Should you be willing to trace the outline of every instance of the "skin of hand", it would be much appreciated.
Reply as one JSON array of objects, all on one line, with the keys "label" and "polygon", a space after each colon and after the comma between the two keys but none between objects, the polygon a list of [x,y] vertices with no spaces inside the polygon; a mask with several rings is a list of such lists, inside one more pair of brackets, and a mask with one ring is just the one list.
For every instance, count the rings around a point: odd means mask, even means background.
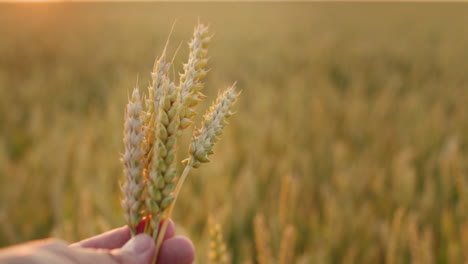
[{"label": "skin of hand", "polygon": [[[131,239],[130,230],[125,226],[107,232],[81,241],[70,245],[58,239],[44,239],[10,247],[0,250],[0,263],[17,264],[53,264],[57,263],[66,264],[151,264],[155,249],[154,242],[150,236],[140,233]],[[187,238],[174,236],[175,230],[173,222],[170,220],[160,251],[157,264],[188,264],[194,262],[194,248],[192,243]],[[138,229],[141,233],[145,222],[141,222]]]}]

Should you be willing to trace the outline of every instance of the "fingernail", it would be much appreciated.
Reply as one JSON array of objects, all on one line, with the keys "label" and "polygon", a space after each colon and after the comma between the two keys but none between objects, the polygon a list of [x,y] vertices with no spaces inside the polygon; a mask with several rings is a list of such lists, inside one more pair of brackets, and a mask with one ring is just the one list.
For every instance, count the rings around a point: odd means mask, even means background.
[{"label": "fingernail", "polygon": [[153,245],[153,241],[149,235],[145,234],[139,234],[134,237],[127,242],[122,248],[122,250],[130,251],[131,252],[138,255],[143,254],[152,249]]}]

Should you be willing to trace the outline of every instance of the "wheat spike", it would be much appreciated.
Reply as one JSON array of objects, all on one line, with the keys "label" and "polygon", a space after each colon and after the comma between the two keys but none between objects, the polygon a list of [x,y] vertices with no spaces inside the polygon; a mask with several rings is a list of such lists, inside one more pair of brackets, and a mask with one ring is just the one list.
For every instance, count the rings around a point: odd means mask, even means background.
[{"label": "wheat spike", "polygon": [[134,235],[136,227],[141,219],[140,210],[142,205],[141,198],[143,187],[143,179],[142,175],[143,165],[143,158],[144,152],[142,148],[142,145],[145,134],[144,133],[142,117],[143,113],[139,92],[137,86],[133,91],[132,96],[127,106],[124,128],[124,153],[121,158],[124,168],[125,182],[121,185],[121,189],[124,195],[121,204],[124,210],[126,222],[130,228],[132,235]]},{"label": "wheat spike", "polygon": [[254,220],[254,227],[255,241],[257,253],[257,260],[259,264],[267,264],[272,263],[273,258],[272,251],[269,245],[270,239],[269,232],[266,228],[264,218],[262,214],[257,214]]},{"label": "wheat spike", "polygon": [[211,264],[228,264],[229,262],[227,252],[226,245],[223,240],[223,237],[221,227],[219,223],[217,223],[210,217],[208,221],[209,226],[210,248],[208,255]]},{"label": "wheat spike", "polygon": [[170,37],[172,33],[174,26],[174,24],[165,45],[161,56],[156,58],[151,75],[152,79],[152,83],[148,87],[148,94],[145,101],[145,116],[144,120],[145,124],[146,135],[144,143],[145,158],[144,169],[144,176],[146,180],[149,176],[149,163],[152,158],[152,151],[154,140],[154,135],[155,121],[159,104],[161,93],[161,88],[164,76],[167,76],[172,63],[166,61],[166,53],[169,42]]},{"label": "wheat spike", "polygon": [[289,225],[284,229],[282,237],[279,254],[279,259],[278,263],[281,264],[285,264],[294,263],[294,256],[296,237],[296,231],[294,226],[293,225]]},{"label": "wheat spike", "polygon": [[151,74],[152,78],[152,84],[148,88],[148,96],[146,97],[145,104],[146,107],[145,112],[145,117],[144,119],[146,132],[145,145],[145,152],[147,159],[144,167],[147,169],[148,168],[148,164],[151,159],[151,153],[153,145],[154,139],[154,133],[155,121],[161,94],[161,89],[163,77],[167,75],[171,64],[166,62],[166,47],[161,56],[155,60],[153,71]]},{"label": "wheat spike", "polygon": [[161,56],[156,58],[154,63],[153,70],[151,73],[152,80],[152,84],[148,88],[148,96],[146,100],[147,112],[147,119],[154,115],[158,109],[159,99],[160,101],[161,87],[164,76],[167,76],[169,69],[173,62],[166,62],[166,54],[167,48],[169,44],[169,40],[172,34],[175,24],[173,24],[165,45],[162,52]]},{"label": "wheat spike", "polygon": [[[155,60],[152,73],[151,71],[152,83],[148,87],[148,94],[145,101],[145,118],[144,120],[145,124],[144,128],[145,128],[144,152],[145,154],[143,170],[144,179],[147,181],[147,185],[145,199],[147,205],[145,208],[146,214],[152,215],[156,214],[156,207],[152,207],[148,205],[150,198],[158,195],[149,189],[148,189],[150,181],[150,164],[153,158],[153,151],[155,140],[155,133],[157,114],[158,113],[162,87],[165,76],[167,76],[171,65],[171,63],[166,62],[166,53],[169,37],[161,56]],[[151,203],[155,204],[157,203],[153,202]],[[152,219],[155,221],[158,219]]]},{"label": "wheat spike", "polygon": [[295,200],[297,193],[297,184],[294,179],[292,175],[287,174],[282,177],[280,189],[280,194],[278,215],[279,221],[281,226],[285,226],[294,216],[294,212]]},{"label": "wheat spike", "polygon": [[148,87],[148,91],[149,95],[146,101],[146,104],[148,109],[147,113],[149,114],[153,113],[158,110],[158,106],[161,94],[161,87],[164,77],[167,75],[171,65],[171,63],[166,62],[166,49],[164,49],[163,53],[160,57],[156,59],[153,69],[153,72],[151,73],[152,79],[152,85]]},{"label": "wheat spike", "polygon": [[188,62],[184,66],[184,72],[180,76],[181,102],[183,106],[181,110],[181,120],[180,125],[182,130],[193,124],[192,120],[196,113],[193,108],[206,97],[200,92],[203,88],[204,84],[202,82],[208,72],[205,68],[208,61],[207,54],[208,52],[207,47],[213,36],[208,35],[208,28],[202,24],[198,24],[194,31],[193,37],[189,44],[190,52]]},{"label": "wheat spike", "polygon": [[175,183],[177,179],[176,174],[176,157],[177,133],[180,121],[179,117],[180,103],[178,99],[178,90],[174,84],[166,76],[162,80],[162,86],[160,100],[158,106],[157,116],[155,120],[156,126],[154,133],[154,142],[152,159],[149,165],[149,175],[147,187],[147,192],[146,207],[152,218],[151,223],[151,227],[154,231],[153,235],[156,236],[159,223],[160,217],[174,200],[173,192],[175,187]]},{"label": "wheat spike", "polygon": [[195,168],[199,167],[201,163],[209,162],[208,154],[209,155],[213,154],[213,150],[214,144],[218,141],[219,137],[223,132],[223,129],[227,123],[225,120],[233,114],[232,109],[233,106],[236,101],[239,94],[235,89],[235,84],[219,95],[215,103],[210,108],[208,112],[204,117],[204,120],[201,128],[194,131],[194,135],[189,150],[190,158],[184,162],[186,162]]}]

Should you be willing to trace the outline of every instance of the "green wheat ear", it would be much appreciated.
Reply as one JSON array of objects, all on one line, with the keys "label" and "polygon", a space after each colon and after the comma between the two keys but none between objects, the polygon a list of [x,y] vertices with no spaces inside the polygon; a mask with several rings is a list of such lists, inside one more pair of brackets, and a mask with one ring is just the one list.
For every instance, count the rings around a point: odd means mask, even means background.
[{"label": "green wheat ear", "polygon": [[207,157],[213,153],[213,148],[215,144],[219,139],[222,134],[228,118],[233,115],[232,108],[240,93],[236,91],[235,84],[219,95],[215,103],[210,108],[208,112],[204,116],[202,127],[194,131],[194,133],[189,151],[190,157],[186,160],[184,162],[191,165],[192,167],[197,168],[203,163],[209,162],[211,160]]}]

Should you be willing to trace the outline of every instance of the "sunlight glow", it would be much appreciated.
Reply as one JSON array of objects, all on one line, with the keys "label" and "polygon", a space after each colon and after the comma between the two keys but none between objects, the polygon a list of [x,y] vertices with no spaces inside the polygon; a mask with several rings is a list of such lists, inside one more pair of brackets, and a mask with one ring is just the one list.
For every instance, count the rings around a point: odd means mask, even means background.
[{"label": "sunlight glow", "polygon": [[0,0],[0,2],[21,3],[37,3],[46,2],[44,3],[51,2],[63,2],[63,0]]}]

